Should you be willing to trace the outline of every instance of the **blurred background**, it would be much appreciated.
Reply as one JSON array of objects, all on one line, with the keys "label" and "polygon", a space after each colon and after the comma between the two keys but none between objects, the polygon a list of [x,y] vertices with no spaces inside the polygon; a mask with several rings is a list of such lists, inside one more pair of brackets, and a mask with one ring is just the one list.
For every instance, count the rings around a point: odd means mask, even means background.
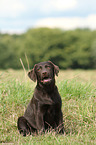
[{"label": "blurred background", "polygon": [[96,0],[39,0],[0,0],[0,69],[7,69],[11,68],[16,69],[22,69],[21,61],[26,69],[32,68],[34,64],[39,62],[44,61],[50,60],[57,65],[62,69],[96,69]]}]

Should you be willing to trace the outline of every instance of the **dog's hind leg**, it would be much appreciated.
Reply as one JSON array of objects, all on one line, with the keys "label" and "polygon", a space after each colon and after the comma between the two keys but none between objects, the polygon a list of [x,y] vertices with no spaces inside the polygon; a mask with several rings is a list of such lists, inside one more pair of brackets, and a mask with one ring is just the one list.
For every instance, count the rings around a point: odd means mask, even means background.
[{"label": "dog's hind leg", "polygon": [[31,127],[27,120],[22,116],[18,118],[17,126],[20,133],[21,134],[24,136],[28,135],[26,134],[31,134]]}]

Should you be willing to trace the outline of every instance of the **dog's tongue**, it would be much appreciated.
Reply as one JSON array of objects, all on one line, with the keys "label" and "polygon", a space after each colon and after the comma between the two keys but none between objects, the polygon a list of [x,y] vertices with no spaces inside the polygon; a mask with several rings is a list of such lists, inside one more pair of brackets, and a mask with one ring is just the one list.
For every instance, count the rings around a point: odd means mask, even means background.
[{"label": "dog's tongue", "polygon": [[52,79],[49,78],[44,79],[42,82],[44,82],[45,83],[50,81]]}]

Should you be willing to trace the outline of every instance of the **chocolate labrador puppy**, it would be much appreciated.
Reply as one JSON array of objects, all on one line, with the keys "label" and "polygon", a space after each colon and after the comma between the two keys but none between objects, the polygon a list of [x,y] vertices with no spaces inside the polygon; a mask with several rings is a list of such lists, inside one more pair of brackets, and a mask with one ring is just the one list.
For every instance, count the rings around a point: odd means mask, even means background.
[{"label": "chocolate labrador puppy", "polygon": [[30,102],[23,116],[19,117],[18,120],[18,124],[17,122],[19,132],[25,136],[28,134],[38,133],[38,132],[40,133],[50,129],[53,129],[59,133],[64,133],[63,118],[63,117],[61,109],[62,103],[61,98],[59,94],[58,90],[55,84],[55,75],[59,76],[58,75],[59,71],[59,67],[55,65],[50,61],[46,62],[41,62],[35,65],[33,69],[27,73],[29,74],[28,75],[31,80],[36,81],[37,79],[37,84],[34,92],[33,97]]}]

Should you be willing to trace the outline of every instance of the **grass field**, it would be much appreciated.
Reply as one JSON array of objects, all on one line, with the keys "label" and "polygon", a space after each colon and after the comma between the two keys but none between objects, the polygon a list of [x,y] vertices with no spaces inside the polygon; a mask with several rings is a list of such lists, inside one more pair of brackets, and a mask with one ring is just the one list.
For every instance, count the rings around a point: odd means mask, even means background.
[{"label": "grass field", "polygon": [[5,144],[28,145],[81,145],[95,145],[96,143],[96,70],[70,70],[60,71],[58,79],[56,76],[56,83],[57,85],[62,98],[62,106],[63,114],[65,129],[65,135],[58,135],[53,131],[43,134],[44,135],[32,136],[23,137],[18,133],[17,126],[17,120],[19,116],[23,115],[24,112],[32,96],[36,83],[33,82],[29,80],[25,72],[21,70],[15,71],[10,69],[5,71],[1,70],[0,73],[0,143],[2,144],[7,143]]}]

